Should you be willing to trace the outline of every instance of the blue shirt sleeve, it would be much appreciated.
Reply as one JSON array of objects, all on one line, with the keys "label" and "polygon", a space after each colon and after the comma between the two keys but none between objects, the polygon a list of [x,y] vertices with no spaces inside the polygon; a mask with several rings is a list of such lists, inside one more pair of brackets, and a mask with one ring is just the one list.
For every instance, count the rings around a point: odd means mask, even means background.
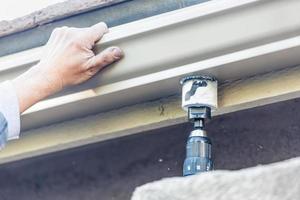
[{"label": "blue shirt sleeve", "polygon": [[7,143],[7,138],[8,130],[7,121],[2,113],[0,113],[0,150],[5,147],[6,141]]},{"label": "blue shirt sleeve", "polygon": [[19,138],[20,130],[20,115],[18,98],[13,83],[10,81],[6,81],[2,83],[0,83],[0,111],[6,120],[7,124],[7,140],[10,140]]}]

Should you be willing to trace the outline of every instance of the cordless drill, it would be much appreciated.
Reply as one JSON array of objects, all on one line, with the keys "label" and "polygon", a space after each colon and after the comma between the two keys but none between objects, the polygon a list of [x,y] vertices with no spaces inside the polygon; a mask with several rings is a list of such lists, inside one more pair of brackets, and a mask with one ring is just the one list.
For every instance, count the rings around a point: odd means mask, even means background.
[{"label": "cordless drill", "polygon": [[213,169],[213,163],[211,155],[211,146],[212,148],[211,140],[207,136],[205,129],[205,123],[211,119],[211,110],[217,108],[217,83],[216,79],[209,76],[190,76],[181,80],[181,84],[183,85],[182,94],[182,106],[185,111],[187,111],[189,121],[193,123],[193,129],[190,134],[187,141],[186,148],[186,158],[184,162],[183,169],[183,176],[187,176],[196,174],[202,172],[209,171]]}]

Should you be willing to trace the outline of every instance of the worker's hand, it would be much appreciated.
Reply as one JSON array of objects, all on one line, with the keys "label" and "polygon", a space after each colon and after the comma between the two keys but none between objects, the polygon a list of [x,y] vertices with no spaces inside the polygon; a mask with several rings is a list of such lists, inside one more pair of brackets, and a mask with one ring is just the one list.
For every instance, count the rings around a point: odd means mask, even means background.
[{"label": "worker's hand", "polygon": [[102,38],[103,35],[109,31],[105,23],[100,23],[88,28],[70,28],[64,27],[55,29],[52,33],[50,38],[47,44],[44,48],[43,56],[39,63],[20,76],[13,80],[16,89],[20,104],[20,112],[22,112],[35,103],[63,89],[64,87],[81,83],[89,79],[104,67],[120,59],[124,55],[119,47],[111,47],[103,51],[96,56],[92,50],[95,43]]}]

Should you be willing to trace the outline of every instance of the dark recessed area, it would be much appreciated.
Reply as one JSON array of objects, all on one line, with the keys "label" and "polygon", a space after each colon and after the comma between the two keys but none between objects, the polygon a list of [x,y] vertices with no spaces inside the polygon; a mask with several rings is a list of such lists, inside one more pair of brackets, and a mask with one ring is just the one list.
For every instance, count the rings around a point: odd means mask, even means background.
[{"label": "dark recessed area", "polygon": [[[135,187],[150,181],[172,176],[180,176],[185,152],[185,142],[190,130],[190,124],[187,123],[99,143],[38,157],[6,164],[0,166],[0,200],[13,200],[17,199],[28,200],[35,200],[39,199],[48,200],[64,200],[68,199],[77,200],[97,200],[102,199],[106,200],[129,199]],[[216,117],[208,125],[208,132],[213,142],[213,153],[216,169],[237,169],[274,162],[294,157],[300,156],[300,100],[297,99]]]}]

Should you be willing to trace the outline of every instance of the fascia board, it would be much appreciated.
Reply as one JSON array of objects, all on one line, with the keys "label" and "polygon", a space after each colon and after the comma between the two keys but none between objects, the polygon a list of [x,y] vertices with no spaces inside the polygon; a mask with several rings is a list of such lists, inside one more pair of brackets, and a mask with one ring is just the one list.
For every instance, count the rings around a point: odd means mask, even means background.
[{"label": "fascia board", "polygon": [[[4,150],[0,152],[0,164],[26,158],[67,149],[124,136],[186,122],[187,120],[186,112],[181,109],[181,100],[180,96],[172,96],[163,99],[134,105],[99,114],[71,120],[23,132],[21,139],[10,142]],[[211,114],[215,116],[277,102],[300,97],[300,66],[255,76],[245,79],[236,81],[222,85],[219,89],[219,109]]]},{"label": "fascia board", "polygon": [[[111,30],[96,47],[96,52],[108,46],[117,45],[124,49],[126,56],[122,61],[106,69],[100,74],[85,84],[65,91],[47,100],[41,102],[30,109],[22,116],[23,129],[33,128],[73,118],[117,108],[128,105],[160,98],[179,93],[180,89],[178,81],[182,76],[198,73],[213,75],[222,83],[288,67],[300,64],[300,40],[298,36],[300,31],[300,25],[299,16],[300,2],[292,0],[279,1],[263,0],[222,0],[209,2],[164,14],[112,28]],[[41,55],[41,48],[36,48],[28,51],[0,58],[0,66],[4,66],[0,71],[0,80],[13,78],[30,66],[38,62]]]}]

